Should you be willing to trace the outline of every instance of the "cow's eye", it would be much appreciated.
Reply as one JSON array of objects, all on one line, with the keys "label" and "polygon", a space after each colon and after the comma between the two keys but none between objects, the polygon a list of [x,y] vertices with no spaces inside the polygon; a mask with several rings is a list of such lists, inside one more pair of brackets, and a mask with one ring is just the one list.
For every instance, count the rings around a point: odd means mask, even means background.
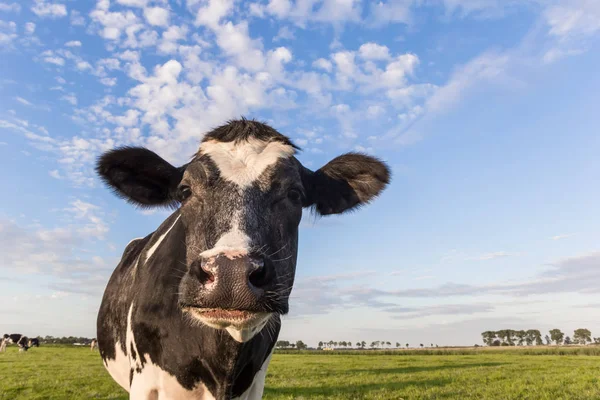
[{"label": "cow's eye", "polygon": [[178,199],[181,203],[182,202],[191,196],[192,192],[191,188],[189,186],[185,185],[180,185],[178,188]]},{"label": "cow's eye", "polygon": [[299,202],[300,202],[302,196],[299,190],[295,189],[292,189],[288,191],[288,197],[291,201],[296,203]]}]

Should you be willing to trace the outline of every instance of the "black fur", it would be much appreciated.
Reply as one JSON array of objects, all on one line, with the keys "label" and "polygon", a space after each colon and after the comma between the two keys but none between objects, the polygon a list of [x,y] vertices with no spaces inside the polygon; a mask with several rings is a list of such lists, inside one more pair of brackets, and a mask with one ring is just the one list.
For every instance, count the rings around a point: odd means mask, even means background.
[{"label": "black fur", "polygon": [[289,140],[289,138],[283,135],[268,125],[254,120],[248,120],[244,118],[238,120],[230,120],[225,124],[214,129],[205,135],[203,141],[214,140],[221,142],[240,142],[252,138],[267,142],[270,141],[278,141],[288,145],[299,151],[301,149]]},{"label": "black fur", "polygon": [[353,210],[372,201],[385,187],[390,182],[391,174],[387,166],[381,161],[374,157],[358,153],[348,153],[334,159],[314,173],[306,169],[303,170],[302,177],[307,196],[304,202],[304,206],[314,206],[317,212],[322,215],[335,214]]},{"label": "black fur", "polygon": [[176,168],[155,153],[145,148],[129,147],[122,147],[110,151],[102,155],[98,160],[96,170],[103,181],[113,188],[116,195],[134,204],[142,207],[157,206],[175,207],[177,205],[176,188],[186,167]]}]

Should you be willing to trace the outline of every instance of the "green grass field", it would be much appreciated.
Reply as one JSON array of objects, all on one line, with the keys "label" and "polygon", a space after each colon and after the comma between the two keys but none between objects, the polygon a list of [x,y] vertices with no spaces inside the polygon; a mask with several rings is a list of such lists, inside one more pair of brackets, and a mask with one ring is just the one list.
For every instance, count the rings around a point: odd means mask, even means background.
[{"label": "green grass field", "polygon": [[[599,348],[555,348],[513,349],[505,350],[451,350],[383,352],[300,353],[296,352],[276,353],[273,358],[266,383],[265,399],[549,399],[600,399],[600,355]],[[5,353],[0,353],[0,400],[41,399],[127,399],[127,395],[112,380],[102,366],[98,352],[92,352],[86,347],[60,347],[44,346],[32,349],[26,353],[19,353],[13,345]]]}]

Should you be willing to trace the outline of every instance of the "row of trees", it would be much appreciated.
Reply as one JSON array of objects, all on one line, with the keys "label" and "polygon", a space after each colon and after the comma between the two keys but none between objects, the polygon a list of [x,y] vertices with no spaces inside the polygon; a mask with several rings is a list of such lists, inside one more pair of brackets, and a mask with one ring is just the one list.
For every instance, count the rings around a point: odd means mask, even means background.
[{"label": "row of trees", "polygon": [[281,340],[276,342],[276,348],[283,349],[295,349],[302,350],[307,348],[308,347],[303,341],[299,340],[294,343],[287,341]]},{"label": "row of trees", "polygon": [[[356,342],[354,348],[351,341],[342,341],[338,342],[334,341],[320,341],[318,344],[319,348],[327,347],[332,348],[351,348],[364,349],[368,346],[366,341]],[[372,341],[369,346],[371,348],[393,348],[394,345],[388,341]],[[408,349],[410,347],[409,343],[403,344],[396,342],[395,344],[395,348],[400,348],[404,346]],[[420,344],[421,349],[426,345]],[[431,347],[435,347],[433,343],[431,343]]]},{"label": "row of trees", "polygon": [[43,337],[39,336],[37,338],[43,345],[48,343],[53,344],[72,344],[76,343],[85,344],[91,343],[92,339],[84,337],[76,337],[72,336],[66,337],[61,337],[47,336]]},{"label": "row of trees", "polygon": [[549,331],[549,335],[545,335],[543,339],[540,331],[536,329],[526,330],[514,330],[508,329],[496,331],[486,331],[481,334],[485,345],[492,346],[512,346],[517,345],[521,346],[526,345],[549,345],[553,343],[557,345],[566,344],[579,344],[584,345],[593,342],[600,345],[600,337],[592,339],[592,335],[589,329],[581,328],[574,331],[573,338],[567,336],[559,329],[553,329]]}]

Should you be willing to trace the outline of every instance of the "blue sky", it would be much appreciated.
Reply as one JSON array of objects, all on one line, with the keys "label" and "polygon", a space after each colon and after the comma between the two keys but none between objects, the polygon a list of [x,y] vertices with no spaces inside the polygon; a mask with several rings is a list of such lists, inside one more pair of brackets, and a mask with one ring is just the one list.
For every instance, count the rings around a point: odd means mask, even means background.
[{"label": "blue sky", "polygon": [[281,338],[315,343],[320,340],[382,340],[405,343],[474,344],[483,330],[560,328],[568,333],[583,326],[600,335],[600,276],[599,154],[600,32],[600,3],[592,0],[409,0],[397,1],[323,0],[215,1],[121,0],[89,2],[38,0],[0,3],[0,154],[4,194],[0,200],[0,330],[35,335],[95,335],[95,318],[104,287],[128,240],[151,233],[168,214],[136,210],[110,194],[93,175],[93,163],[98,154],[120,144],[147,146],[173,163],[183,163],[196,150],[203,133],[231,118],[243,116],[265,120],[304,148],[299,159],[313,170],[350,149],[374,154],[388,161],[395,175],[391,186],[375,203],[351,215],[318,219],[306,214],[302,224],[297,279]]}]

